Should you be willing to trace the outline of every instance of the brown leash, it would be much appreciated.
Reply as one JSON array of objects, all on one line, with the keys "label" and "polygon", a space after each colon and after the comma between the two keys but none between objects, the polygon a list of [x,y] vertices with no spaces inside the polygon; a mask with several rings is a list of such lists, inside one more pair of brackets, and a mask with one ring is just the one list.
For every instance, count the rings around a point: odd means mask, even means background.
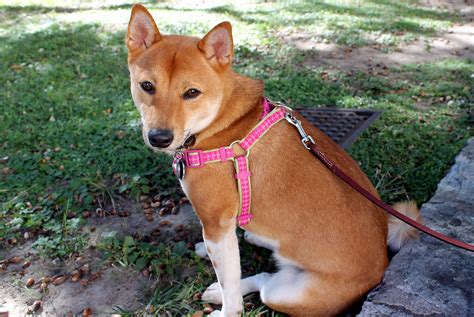
[{"label": "brown leash", "polygon": [[375,204],[387,212],[408,224],[421,231],[435,238],[460,248],[473,252],[474,250],[474,246],[447,236],[432,229],[420,223],[419,223],[399,212],[370,193],[330,161],[318,147],[316,144],[309,144],[309,148],[312,154],[318,158],[325,166],[350,186]]},{"label": "brown leash", "polygon": [[298,120],[294,114],[292,109],[285,106],[287,111],[285,117],[288,122],[296,127],[301,137],[301,141],[305,148],[311,151],[312,154],[317,158],[331,171],[354,189],[382,209],[399,219],[417,229],[435,238],[455,246],[469,251],[474,252],[474,246],[447,236],[421,224],[399,212],[370,193],[362,187],[354,180],[346,174],[327,158],[323,152],[318,147],[312,137],[307,134],[303,128],[300,120]]}]

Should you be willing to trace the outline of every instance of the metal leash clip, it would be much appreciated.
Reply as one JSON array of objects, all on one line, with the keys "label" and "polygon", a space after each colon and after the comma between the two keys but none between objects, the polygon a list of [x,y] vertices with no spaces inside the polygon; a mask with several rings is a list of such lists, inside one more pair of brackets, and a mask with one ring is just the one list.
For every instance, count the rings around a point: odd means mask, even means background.
[{"label": "metal leash clip", "polygon": [[296,127],[302,139],[301,140],[302,143],[306,149],[310,150],[309,143],[315,144],[315,142],[313,138],[305,132],[304,128],[303,128],[300,120],[298,120],[294,114],[292,109],[285,106],[286,111],[285,116],[285,118],[288,122]]}]

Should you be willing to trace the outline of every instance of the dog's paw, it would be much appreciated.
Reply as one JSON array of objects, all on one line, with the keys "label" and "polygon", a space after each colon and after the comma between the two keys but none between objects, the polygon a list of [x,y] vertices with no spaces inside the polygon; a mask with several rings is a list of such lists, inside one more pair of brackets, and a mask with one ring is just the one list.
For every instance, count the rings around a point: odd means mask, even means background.
[{"label": "dog's paw", "polygon": [[204,242],[200,242],[195,244],[195,253],[200,257],[204,259],[209,259],[206,247]]},{"label": "dog's paw", "polygon": [[213,317],[218,317],[222,316],[221,311],[219,310],[215,310],[211,312],[208,316]]},{"label": "dog's paw", "polygon": [[253,236],[249,231],[245,231],[244,234],[244,240],[248,242],[248,243],[255,244],[255,241],[253,240]]},{"label": "dog's paw", "polygon": [[202,295],[201,299],[206,302],[214,304],[222,304],[222,297],[220,285],[219,285],[217,281],[208,287]]},{"label": "dog's paw", "polygon": [[244,237],[245,241],[246,241],[251,244],[258,246],[264,247],[264,244],[260,238],[248,231],[245,231],[244,233]]}]

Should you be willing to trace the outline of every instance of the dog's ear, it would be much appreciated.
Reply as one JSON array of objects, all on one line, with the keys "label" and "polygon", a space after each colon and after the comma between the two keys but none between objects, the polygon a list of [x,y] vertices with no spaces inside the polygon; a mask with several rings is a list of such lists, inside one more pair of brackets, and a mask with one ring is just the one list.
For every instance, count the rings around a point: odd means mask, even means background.
[{"label": "dog's ear", "polygon": [[231,63],[233,59],[234,53],[233,47],[232,28],[230,22],[222,22],[216,26],[210,31],[206,35],[203,39],[199,41],[198,48],[203,52],[205,56],[213,66],[222,68],[223,69],[227,68]]},{"label": "dog's ear", "polygon": [[126,39],[126,43],[128,48],[130,52],[139,50],[143,50],[149,48],[153,44],[161,40],[161,35],[157,27],[153,18],[146,8],[139,4],[133,6],[128,28]]}]

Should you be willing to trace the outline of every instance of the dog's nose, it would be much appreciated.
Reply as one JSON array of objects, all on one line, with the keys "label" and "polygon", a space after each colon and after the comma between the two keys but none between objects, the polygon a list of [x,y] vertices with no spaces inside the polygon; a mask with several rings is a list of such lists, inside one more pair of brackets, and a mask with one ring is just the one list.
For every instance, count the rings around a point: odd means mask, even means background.
[{"label": "dog's nose", "polygon": [[153,147],[163,148],[167,148],[172,142],[174,137],[172,131],[164,129],[152,129],[148,132],[148,136],[149,142]]}]

